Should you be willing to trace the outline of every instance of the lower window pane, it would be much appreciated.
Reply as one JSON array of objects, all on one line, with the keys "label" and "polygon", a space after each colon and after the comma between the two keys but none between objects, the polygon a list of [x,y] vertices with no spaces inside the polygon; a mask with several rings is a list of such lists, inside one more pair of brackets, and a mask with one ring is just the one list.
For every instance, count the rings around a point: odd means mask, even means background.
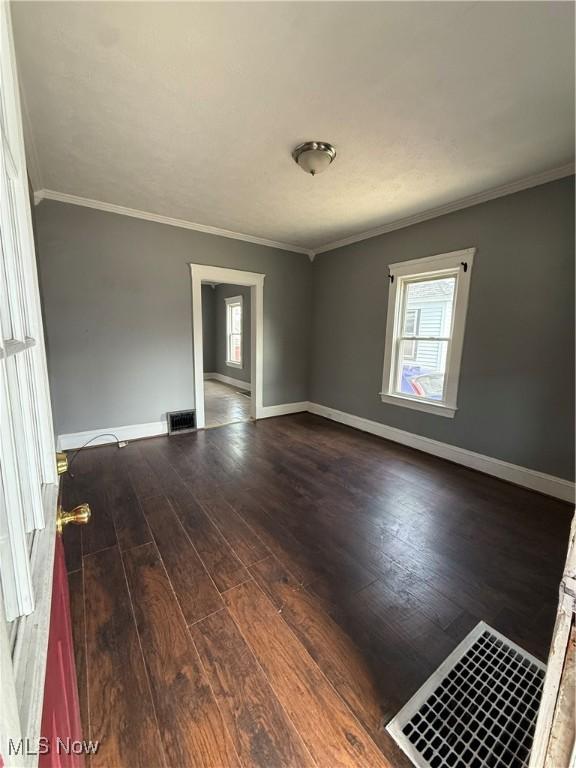
[{"label": "lower window pane", "polygon": [[232,334],[230,338],[230,361],[240,364],[241,360],[241,335]]},{"label": "lower window pane", "polygon": [[399,342],[400,346],[399,351],[396,382],[396,392],[413,397],[419,397],[424,399],[441,401],[443,399],[448,341],[428,341],[404,340]]}]

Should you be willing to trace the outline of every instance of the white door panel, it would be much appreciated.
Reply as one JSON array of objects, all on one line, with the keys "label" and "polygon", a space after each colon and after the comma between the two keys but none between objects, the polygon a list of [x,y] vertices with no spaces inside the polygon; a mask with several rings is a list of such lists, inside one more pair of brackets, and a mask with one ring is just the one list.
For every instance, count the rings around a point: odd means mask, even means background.
[{"label": "white door panel", "polygon": [[[0,586],[0,753],[6,766],[22,763],[8,751],[9,738],[39,738],[49,620],[57,492],[57,474],[40,302],[17,80],[10,19],[10,8],[6,0],[0,0]],[[23,759],[24,764],[34,765],[36,758]]]}]

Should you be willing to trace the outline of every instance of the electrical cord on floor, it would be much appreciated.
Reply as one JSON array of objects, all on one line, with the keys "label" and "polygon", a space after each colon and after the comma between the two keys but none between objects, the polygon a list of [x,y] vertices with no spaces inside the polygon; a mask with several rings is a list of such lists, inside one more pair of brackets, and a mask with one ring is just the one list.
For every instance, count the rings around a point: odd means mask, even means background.
[{"label": "electrical cord on floor", "polygon": [[71,471],[73,463],[80,452],[94,441],[102,437],[112,437],[116,440],[118,449],[124,447],[127,443],[124,441],[120,441],[116,434],[112,433],[102,433],[91,438],[84,444],[74,452],[68,464],[68,475],[70,478],[74,478],[74,475]]}]

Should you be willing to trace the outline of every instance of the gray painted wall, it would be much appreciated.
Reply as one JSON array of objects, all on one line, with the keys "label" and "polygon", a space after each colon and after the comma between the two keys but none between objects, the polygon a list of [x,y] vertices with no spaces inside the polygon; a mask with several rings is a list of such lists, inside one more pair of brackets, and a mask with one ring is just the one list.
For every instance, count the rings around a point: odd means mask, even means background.
[{"label": "gray painted wall", "polygon": [[203,362],[204,372],[216,372],[216,301],[215,290],[209,285],[201,285],[202,311],[203,347]]},{"label": "gray painted wall", "polygon": [[309,347],[311,316],[311,263],[307,256],[115,214],[52,201],[43,201],[36,210],[40,274],[44,299],[50,358],[49,367],[55,424],[57,434],[158,421],[166,412],[194,406],[190,262],[247,270],[266,274],[264,285],[264,355],[263,398],[264,406],[306,400],[309,377]]},{"label": "gray painted wall", "polygon": [[[57,202],[44,201],[35,209],[38,251],[56,432],[65,433],[160,420],[166,412],[194,405],[189,262],[196,262],[265,273],[264,302],[264,405],[312,401],[497,458],[569,479],[574,475],[574,178],[568,178],[486,203],[318,256],[312,266],[306,256]],[[462,364],[458,413],[453,420],[381,403],[380,398],[388,288],[387,264],[472,246],[477,247]]]},{"label": "gray painted wall", "polygon": [[[476,452],[572,480],[574,472],[574,177],[530,189],[317,256],[314,265],[314,324],[310,395],[312,401]],[[477,247],[472,278],[458,400],[459,409],[454,420],[382,403],[377,394],[381,390],[388,289],[387,264],[451,251],[468,247]]]},{"label": "gray painted wall", "polygon": [[[251,287],[225,284],[219,284],[215,289],[216,336],[215,341],[215,371],[226,376],[246,382],[251,383]],[[242,328],[243,368],[230,367],[226,365],[226,307],[225,298],[242,295],[243,299],[243,324]]]}]

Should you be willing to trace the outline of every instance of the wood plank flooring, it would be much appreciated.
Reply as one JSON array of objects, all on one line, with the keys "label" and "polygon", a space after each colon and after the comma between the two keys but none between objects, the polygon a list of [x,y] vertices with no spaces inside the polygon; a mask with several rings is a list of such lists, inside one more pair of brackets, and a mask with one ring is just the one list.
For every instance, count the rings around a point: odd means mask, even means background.
[{"label": "wood plank flooring", "polygon": [[569,505],[308,414],[237,424],[196,433],[83,450],[63,484],[64,506],[88,501],[94,516],[87,528],[68,527],[64,535],[84,736],[102,741],[91,767],[301,768],[409,766],[384,729],[389,720],[480,619],[545,660],[551,636],[571,514]]},{"label": "wood plank flooring", "polygon": [[204,385],[205,423],[207,427],[219,426],[241,421],[248,421],[251,416],[250,410],[251,404],[249,392],[245,394],[235,387],[216,380],[205,380]]}]

